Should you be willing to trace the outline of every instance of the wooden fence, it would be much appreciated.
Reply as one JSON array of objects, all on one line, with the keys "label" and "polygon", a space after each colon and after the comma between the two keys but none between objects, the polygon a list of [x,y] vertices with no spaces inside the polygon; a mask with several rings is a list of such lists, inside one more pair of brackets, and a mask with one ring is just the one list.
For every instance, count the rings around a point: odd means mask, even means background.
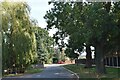
[{"label": "wooden fence", "polygon": [[[105,63],[103,63],[107,66],[118,67],[120,67],[120,55],[119,57],[117,56],[113,57],[106,57],[104,60]],[[80,60],[75,60],[75,63],[81,64],[85,64],[86,60],[87,59],[78,59]],[[95,60],[93,58],[92,60],[92,64],[95,64]]]}]

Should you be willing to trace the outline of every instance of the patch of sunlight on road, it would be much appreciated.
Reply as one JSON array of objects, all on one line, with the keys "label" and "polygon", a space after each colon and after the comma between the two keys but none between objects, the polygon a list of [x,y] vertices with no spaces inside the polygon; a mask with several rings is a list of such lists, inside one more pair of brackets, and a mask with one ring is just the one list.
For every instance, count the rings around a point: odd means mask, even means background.
[{"label": "patch of sunlight on road", "polygon": [[44,64],[44,67],[53,67],[66,65],[68,64]]},{"label": "patch of sunlight on road", "polygon": [[56,75],[64,75],[64,73],[53,73]]}]

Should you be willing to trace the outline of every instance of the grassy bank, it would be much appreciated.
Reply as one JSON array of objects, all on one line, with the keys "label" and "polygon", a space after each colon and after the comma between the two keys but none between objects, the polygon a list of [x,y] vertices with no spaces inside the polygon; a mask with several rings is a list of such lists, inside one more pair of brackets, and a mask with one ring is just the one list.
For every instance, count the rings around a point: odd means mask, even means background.
[{"label": "grassy bank", "polygon": [[118,69],[119,68],[114,68],[108,67],[106,68],[107,74],[101,75],[96,73],[95,67],[88,69],[89,68],[84,68],[84,65],[78,65],[78,66],[74,64],[72,64],[63,66],[64,67],[76,73],[77,73],[80,78],[84,78],[86,80],[101,80],[102,77],[102,80],[120,80],[119,76],[120,78],[120,68]]},{"label": "grassy bank", "polygon": [[43,68],[34,68],[30,67],[26,69],[25,72],[25,73],[12,74],[8,74],[3,76],[4,77],[11,77],[16,76],[20,76],[28,74],[32,74],[39,73],[43,71]]}]

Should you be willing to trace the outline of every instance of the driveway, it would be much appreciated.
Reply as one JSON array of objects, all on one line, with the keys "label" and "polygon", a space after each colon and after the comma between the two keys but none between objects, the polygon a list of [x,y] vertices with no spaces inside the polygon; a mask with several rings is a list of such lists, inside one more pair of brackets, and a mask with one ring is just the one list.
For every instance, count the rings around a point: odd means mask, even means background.
[{"label": "driveway", "polygon": [[69,71],[63,67],[61,66],[65,64],[55,64],[47,65],[46,63],[45,67],[47,68],[43,69],[45,70],[40,73],[27,75],[22,76],[18,77],[5,78],[2,80],[20,80],[21,78],[21,80],[25,79],[26,80],[26,79],[31,80],[29,79],[33,80],[37,80],[35,79],[42,80],[77,80],[78,79],[76,75],[73,73]]}]

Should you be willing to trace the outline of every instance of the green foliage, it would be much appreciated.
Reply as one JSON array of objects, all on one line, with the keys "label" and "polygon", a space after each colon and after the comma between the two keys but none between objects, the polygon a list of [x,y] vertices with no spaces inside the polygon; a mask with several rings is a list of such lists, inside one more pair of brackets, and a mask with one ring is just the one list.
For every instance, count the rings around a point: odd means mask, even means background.
[{"label": "green foliage", "polygon": [[16,72],[20,70],[22,72],[26,71],[25,70],[29,65],[37,63],[38,61],[42,61],[48,63],[50,63],[53,55],[54,51],[53,47],[50,45],[53,45],[53,39],[51,38],[46,30],[39,27],[37,25],[35,20],[31,20],[29,15],[30,11],[30,9],[28,5],[24,2],[12,3],[8,2],[1,2],[3,10],[1,12],[0,10],[0,14],[2,14],[2,37],[3,35],[2,42],[2,55],[3,59],[2,60],[3,70],[11,70],[11,72]]},{"label": "green foliage", "polygon": [[46,30],[39,27],[34,27],[32,28],[34,32],[35,33],[37,46],[35,47],[37,47],[38,61],[38,62],[43,63],[43,62],[46,63],[50,63],[51,60],[54,52],[53,50],[54,50],[52,46],[53,44],[53,39],[50,37],[49,36],[48,32]]},{"label": "green foliage", "polygon": [[23,69],[23,70],[29,65],[35,61],[37,57],[36,48],[36,43],[35,34],[31,31],[31,27],[33,26],[31,23],[31,21],[29,17],[29,9],[27,4],[25,3],[14,3],[6,2],[2,2],[3,11],[2,12],[2,26],[3,42],[2,46],[3,51],[2,54],[3,58],[2,60],[3,66],[3,70],[5,69],[9,69],[14,70],[15,68],[18,69]]},{"label": "green foliage", "polygon": [[[112,2],[100,3],[80,3],[82,2],[74,3],[56,2],[52,4],[54,7],[49,10],[44,17],[45,18],[47,23],[48,23],[47,28],[48,30],[53,28],[57,28],[58,30],[54,36],[53,38],[55,39],[56,43],[60,43],[58,42],[60,39],[63,44],[64,42],[64,40],[63,42],[65,36],[60,36],[62,32],[62,35],[66,35],[70,37],[69,38],[68,44],[64,44],[59,45],[60,49],[62,45],[62,47],[66,47],[63,45],[65,45],[69,48],[67,49],[66,50],[66,55],[70,57],[74,57],[74,51],[76,51],[81,52],[84,46],[89,45],[95,47],[95,54],[97,69],[102,73],[104,73],[104,64],[103,60],[106,54],[111,54],[117,52],[119,53],[120,51],[119,41],[120,25],[119,26],[120,21],[120,17],[119,12],[120,12],[119,8],[120,2],[110,3]],[[102,70],[102,66],[103,64],[103,68]],[[99,64],[100,63],[102,64]]]},{"label": "green foliage", "polygon": [[68,47],[65,51],[66,55],[67,56],[72,59],[78,58],[79,55],[76,53],[73,52],[75,51],[69,48]]},{"label": "green foliage", "polygon": [[[79,22],[79,20],[77,20],[78,16],[81,14],[79,9],[80,5],[78,8],[77,4],[67,3],[60,3],[62,2],[58,3],[60,2],[56,3],[58,2],[54,3],[53,2],[54,8],[52,8],[52,9],[48,11],[44,17],[46,20],[46,21],[48,24],[47,28],[48,30],[55,27],[56,28],[59,30],[54,34],[53,39],[54,37],[55,41],[58,45],[60,49],[67,46],[68,47],[73,49],[73,51],[77,49],[79,49],[79,51],[83,48],[82,46],[84,41],[83,41],[84,39],[82,35],[84,33],[79,32],[81,31],[79,30],[83,28],[79,26],[82,26],[82,22]],[[69,43],[69,45],[64,42],[64,40],[66,37],[70,36]]]}]

